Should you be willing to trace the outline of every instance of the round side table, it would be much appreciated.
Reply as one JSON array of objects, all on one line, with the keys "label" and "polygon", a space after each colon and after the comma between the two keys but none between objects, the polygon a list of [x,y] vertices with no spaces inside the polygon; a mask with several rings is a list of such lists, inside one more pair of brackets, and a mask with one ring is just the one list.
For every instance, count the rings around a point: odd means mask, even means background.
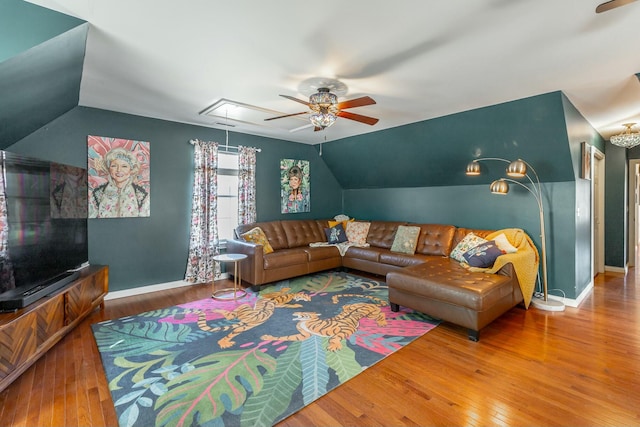
[{"label": "round side table", "polygon": [[[223,263],[234,263],[234,287],[216,290],[212,281],[212,298],[221,299],[225,300],[230,299],[236,300],[237,298],[246,296],[246,291],[242,289],[238,289],[238,285],[241,285],[241,270],[239,267],[239,263],[248,257],[244,254],[223,254],[214,256],[212,260]],[[231,293],[231,296],[225,295]]]}]

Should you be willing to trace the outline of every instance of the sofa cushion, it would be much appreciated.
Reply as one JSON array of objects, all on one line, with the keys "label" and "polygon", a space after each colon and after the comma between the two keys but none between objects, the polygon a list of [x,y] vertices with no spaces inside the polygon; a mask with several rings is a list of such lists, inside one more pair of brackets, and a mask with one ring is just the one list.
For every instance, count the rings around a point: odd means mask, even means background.
[{"label": "sofa cushion", "polygon": [[336,258],[340,258],[340,253],[337,247],[333,246],[318,246],[314,247],[307,247],[303,250],[307,253],[309,263],[311,262],[328,259]]},{"label": "sofa cushion", "polygon": [[308,255],[303,248],[297,248],[295,249],[282,249],[264,256],[263,265],[265,270],[273,269],[298,265],[305,265],[308,261]]},{"label": "sofa cushion", "polygon": [[371,246],[372,247],[366,247],[350,246],[344,256],[351,258],[355,258],[363,260],[375,262],[379,262],[381,253],[385,253],[387,250],[383,249]]},{"label": "sofa cushion", "polygon": [[421,230],[415,254],[418,254],[444,256],[448,256],[451,250],[456,227],[452,225],[434,224],[419,224]]},{"label": "sofa cushion", "polygon": [[435,257],[429,262],[407,267],[401,270],[388,273],[386,279],[388,286],[413,295],[417,298],[425,298],[467,308],[479,312],[488,310],[505,297],[514,292],[510,277],[499,274],[488,274],[468,271],[451,258]]},{"label": "sofa cushion", "polygon": [[329,228],[325,228],[324,230],[328,243],[333,244],[342,243],[348,241],[344,228],[342,223],[338,223],[338,224]]},{"label": "sofa cushion", "polygon": [[487,242],[487,240],[474,234],[473,232],[470,232],[461,240],[451,252],[450,257],[460,262],[467,262],[464,258],[464,253],[473,248],[483,243]]},{"label": "sofa cushion", "polygon": [[262,245],[264,255],[274,252],[274,250],[270,244],[263,230],[259,227],[255,227],[239,236],[247,242],[255,243],[255,244]]},{"label": "sofa cushion", "polygon": [[370,229],[371,223],[367,222],[353,221],[355,222],[348,222],[346,231],[347,237],[349,242],[356,244],[363,244],[367,243],[367,235]]},{"label": "sofa cushion", "polygon": [[327,225],[326,221],[306,220],[287,220],[281,222],[286,237],[288,248],[295,248],[305,246],[309,246],[310,243],[321,242],[326,242],[326,237],[324,233],[324,229]]},{"label": "sofa cushion", "polygon": [[398,226],[394,240],[391,247],[391,252],[395,252],[409,254],[413,255],[415,251],[417,245],[419,234],[421,230],[420,227],[414,226]]},{"label": "sofa cushion", "polygon": [[501,250],[493,240],[483,243],[472,248],[463,254],[463,257],[468,264],[473,267],[486,268],[492,267],[497,257],[507,252]]},{"label": "sofa cushion", "polygon": [[378,262],[382,264],[386,264],[398,267],[405,267],[420,264],[426,262],[429,258],[433,258],[432,256],[409,254],[392,252],[388,251],[381,251],[380,254],[379,261]]},{"label": "sofa cushion", "polygon": [[407,225],[407,222],[383,221],[372,221],[369,230],[367,237],[367,241],[370,245],[386,249],[390,249],[393,243],[397,229],[399,225]]}]

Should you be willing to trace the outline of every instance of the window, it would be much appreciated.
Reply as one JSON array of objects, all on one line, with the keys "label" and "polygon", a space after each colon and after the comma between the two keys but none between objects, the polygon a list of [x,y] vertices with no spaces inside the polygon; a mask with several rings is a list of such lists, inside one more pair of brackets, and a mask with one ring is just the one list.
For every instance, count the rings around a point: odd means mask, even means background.
[{"label": "window", "polygon": [[233,230],[238,226],[238,155],[234,153],[219,152],[218,163],[218,230],[220,243],[224,244],[227,239],[233,238]]}]

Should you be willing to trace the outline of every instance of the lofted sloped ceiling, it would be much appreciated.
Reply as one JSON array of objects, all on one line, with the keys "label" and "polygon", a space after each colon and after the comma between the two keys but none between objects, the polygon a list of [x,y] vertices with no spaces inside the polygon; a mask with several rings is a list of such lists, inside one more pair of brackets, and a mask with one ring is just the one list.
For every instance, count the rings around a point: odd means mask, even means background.
[{"label": "lofted sloped ceiling", "polygon": [[[28,0],[43,7],[84,20],[90,24],[79,105],[225,130],[229,124],[237,132],[315,145],[325,140],[333,141],[561,90],[604,139],[621,131],[621,123],[640,120],[640,84],[634,75],[640,71],[640,58],[628,47],[640,44],[640,1],[601,13],[595,11],[602,0],[561,1],[455,0],[432,2],[405,0],[399,2],[359,0],[325,0],[320,7],[297,0],[228,2],[155,0]],[[326,78],[339,79],[347,89],[341,100],[369,95],[378,103],[351,110],[356,113],[381,119],[374,127],[343,118],[320,133],[308,126],[308,114],[266,122],[264,116],[304,112],[305,107],[279,94],[305,99],[316,84]],[[229,106],[211,115],[199,114],[208,107],[226,99]],[[242,113],[252,116],[243,122]]]},{"label": "lofted sloped ceiling", "polygon": [[79,19],[65,15],[18,0],[1,0],[0,5],[0,54],[0,149],[4,149],[78,105],[88,27],[87,23]]}]

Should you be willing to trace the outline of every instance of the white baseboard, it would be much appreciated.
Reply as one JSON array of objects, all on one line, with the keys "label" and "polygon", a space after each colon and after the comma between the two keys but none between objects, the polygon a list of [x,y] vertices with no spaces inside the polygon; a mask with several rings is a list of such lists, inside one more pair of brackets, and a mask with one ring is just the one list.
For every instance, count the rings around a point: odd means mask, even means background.
[{"label": "white baseboard", "polygon": [[[109,291],[103,300],[108,300],[121,298],[165,290],[196,285],[201,283],[195,283],[182,280],[179,281],[169,282],[158,284],[144,286],[118,291]],[[224,279],[230,276],[224,272],[218,280]]]},{"label": "white baseboard", "polygon": [[605,264],[605,272],[614,272],[627,274],[628,270],[628,266],[621,267],[613,266],[606,266]]},{"label": "white baseboard", "polygon": [[580,294],[576,299],[567,298],[554,295],[548,293],[548,298],[551,299],[563,302],[565,306],[570,307],[577,308],[591,292],[594,286],[593,281],[591,281],[587,286]]}]

